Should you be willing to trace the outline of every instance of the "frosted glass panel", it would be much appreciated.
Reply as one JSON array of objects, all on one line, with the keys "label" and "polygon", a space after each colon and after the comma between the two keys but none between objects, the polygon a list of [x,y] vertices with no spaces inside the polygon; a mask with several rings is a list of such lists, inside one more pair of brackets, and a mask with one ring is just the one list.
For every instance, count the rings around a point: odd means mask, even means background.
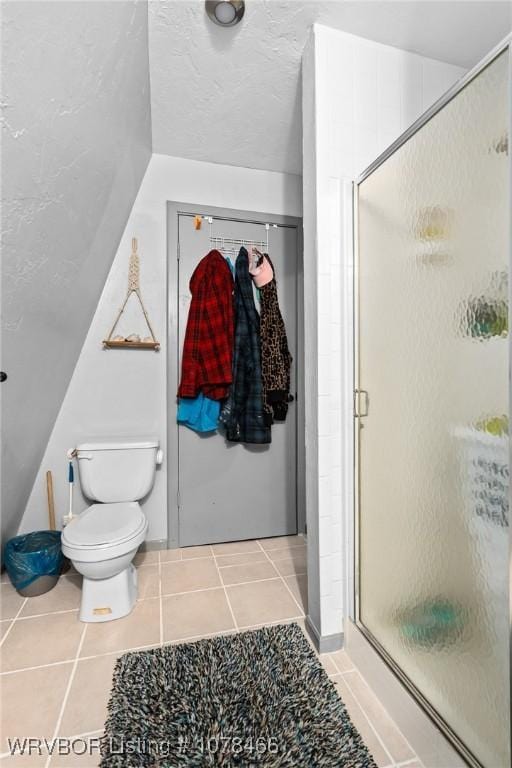
[{"label": "frosted glass panel", "polygon": [[369,392],[369,416],[359,419],[360,495],[359,502],[359,619],[471,752],[486,768],[509,767],[508,570],[508,290],[509,250],[508,53],[503,53],[412,137],[358,186],[359,286],[359,387]]}]

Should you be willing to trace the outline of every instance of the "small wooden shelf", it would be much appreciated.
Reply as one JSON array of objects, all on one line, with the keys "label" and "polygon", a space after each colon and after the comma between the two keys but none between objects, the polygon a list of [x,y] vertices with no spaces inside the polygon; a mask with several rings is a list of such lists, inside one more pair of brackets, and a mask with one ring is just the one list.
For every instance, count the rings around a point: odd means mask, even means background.
[{"label": "small wooden shelf", "polygon": [[143,342],[115,341],[104,340],[102,345],[106,348],[129,349],[149,349],[157,351],[160,349],[160,342]]},{"label": "small wooden shelf", "polygon": [[[119,311],[107,338],[102,342],[104,348],[121,349],[148,349],[158,351],[160,348],[160,344],[156,339],[145,307],[140,292],[140,268],[139,257],[137,251],[137,239],[132,237],[132,251],[129,262],[128,283],[128,290],[122,306]],[[147,338],[151,337],[152,341],[131,341],[119,334],[118,338],[113,338],[115,330],[129,300],[133,292],[137,298],[145,319],[146,324],[150,334]],[[132,334],[136,337],[139,334]]]}]

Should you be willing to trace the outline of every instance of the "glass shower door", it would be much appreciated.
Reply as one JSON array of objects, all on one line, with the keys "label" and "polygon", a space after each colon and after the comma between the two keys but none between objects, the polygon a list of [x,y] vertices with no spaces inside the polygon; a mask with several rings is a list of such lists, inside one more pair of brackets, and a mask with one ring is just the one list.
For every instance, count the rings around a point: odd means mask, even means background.
[{"label": "glass shower door", "polygon": [[357,184],[355,189],[358,290],[358,419],[358,513],[357,620],[362,630],[439,721],[471,763],[496,768],[510,766],[510,713],[508,571],[509,549],[509,385],[508,290],[510,246],[509,55],[507,47]]}]

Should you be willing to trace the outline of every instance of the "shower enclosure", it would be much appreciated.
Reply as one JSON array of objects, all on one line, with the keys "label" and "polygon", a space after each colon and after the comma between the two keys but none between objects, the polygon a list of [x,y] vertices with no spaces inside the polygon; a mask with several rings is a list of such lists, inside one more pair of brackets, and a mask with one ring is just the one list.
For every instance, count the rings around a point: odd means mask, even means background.
[{"label": "shower enclosure", "polygon": [[510,168],[510,52],[508,43],[501,46],[439,102],[361,176],[354,186],[356,275],[356,620],[360,629],[471,765],[502,768],[510,765],[509,580],[509,362]]}]

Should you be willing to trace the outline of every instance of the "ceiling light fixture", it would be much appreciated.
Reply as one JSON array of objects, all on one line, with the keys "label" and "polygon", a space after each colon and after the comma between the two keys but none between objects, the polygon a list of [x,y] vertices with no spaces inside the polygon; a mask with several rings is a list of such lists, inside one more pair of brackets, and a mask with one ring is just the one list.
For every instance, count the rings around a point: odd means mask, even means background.
[{"label": "ceiling light fixture", "polygon": [[221,26],[228,27],[233,26],[240,22],[244,14],[245,8],[245,4],[244,0],[205,0],[206,11],[210,19],[215,23]]}]

